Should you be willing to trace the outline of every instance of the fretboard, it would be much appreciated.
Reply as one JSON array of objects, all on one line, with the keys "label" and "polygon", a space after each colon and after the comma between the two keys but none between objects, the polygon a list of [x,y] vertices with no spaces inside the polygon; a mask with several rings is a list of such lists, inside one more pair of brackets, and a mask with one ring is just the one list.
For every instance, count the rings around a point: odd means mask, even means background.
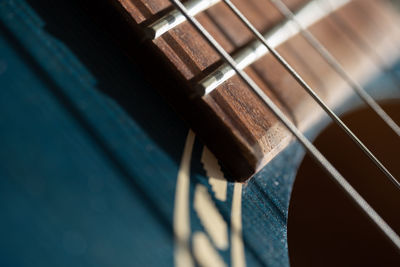
[{"label": "fretboard", "polygon": [[[147,39],[149,44],[162,61],[167,62],[169,74],[181,83],[177,86],[159,89],[169,99],[174,98],[173,105],[213,152],[235,179],[243,182],[263,167],[291,141],[292,137],[270,110],[221,58],[218,54],[180,12],[172,8],[169,0],[118,0],[130,19]],[[318,0],[310,1],[292,0],[284,1],[296,15],[296,20],[313,34],[355,80],[361,82],[382,69],[398,56],[399,39],[395,37],[397,16],[382,1],[368,0]],[[267,50],[221,0],[190,0],[184,2],[187,8],[224,49],[233,56],[236,62],[303,132],[319,120],[323,112],[280,63],[275,60]],[[333,108],[341,103],[353,93],[346,82],[341,79],[318,52],[299,34],[299,28],[283,16],[269,0],[238,0],[233,2],[274,48],[279,52],[326,103]]]}]

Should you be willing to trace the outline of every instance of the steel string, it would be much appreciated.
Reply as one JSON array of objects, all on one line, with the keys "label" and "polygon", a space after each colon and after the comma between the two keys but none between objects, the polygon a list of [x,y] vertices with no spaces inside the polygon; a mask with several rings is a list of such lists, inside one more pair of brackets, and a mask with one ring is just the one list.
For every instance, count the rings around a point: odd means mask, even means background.
[{"label": "steel string", "polygon": [[299,141],[316,161],[318,163],[349,196],[371,220],[385,235],[400,252],[400,238],[396,233],[364,199],[347,181],[323,155],[318,150],[296,127],[261,89],[243,70],[238,69],[234,60],[204,28],[194,17],[189,14],[183,4],[178,0],[169,0],[178,9],[179,9],[186,18],[199,32],[206,40],[218,53],[235,71],[239,76],[258,96],[271,110],[288,129]]},{"label": "steel string", "polygon": [[264,37],[260,33],[247,19],[236,7],[230,0],[222,0],[232,11],[246,26],[263,44],[270,52],[274,57],[303,88],[320,106],[331,118],[353,141],[370,159],[382,172],[400,191],[400,184],[390,172],[374,155],[363,143],[347,126],[325,103],[306,82],[282,56],[273,48],[268,45]]},{"label": "steel string", "polygon": [[282,0],[269,0],[285,17],[293,22],[299,30],[302,35],[307,41],[325,60],[337,73],[339,75],[343,78],[364,102],[366,104],[397,134],[400,138],[400,128],[386,112],[382,108],[366,91],[359,83],[350,77],[350,76],[343,67],[336,59],[309,30],[305,29],[301,24],[296,18],[291,10],[286,6]]}]

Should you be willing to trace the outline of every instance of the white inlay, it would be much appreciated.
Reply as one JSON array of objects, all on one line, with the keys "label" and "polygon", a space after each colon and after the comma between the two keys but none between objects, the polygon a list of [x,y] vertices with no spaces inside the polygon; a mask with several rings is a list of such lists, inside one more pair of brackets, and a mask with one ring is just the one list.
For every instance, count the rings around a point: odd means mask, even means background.
[{"label": "white inlay", "polygon": [[193,238],[193,245],[194,255],[199,265],[199,266],[206,267],[222,267],[226,266],[226,265],[221,257],[218,253],[214,248],[206,235],[202,232],[195,232]]},{"label": "white inlay", "polygon": [[227,187],[227,182],[221,169],[217,159],[211,151],[205,146],[202,153],[201,161],[208,177],[209,177],[209,183],[214,193],[216,198],[221,201],[226,201]]},{"label": "white inlay", "polygon": [[194,208],[203,226],[217,248],[224,250],[228,248],[227,224],[222,216],[219,212],[216,206],[208,192],[206,187],[200,184],[196,185],[194,200]]},{"label": "white inlay", "polygon": [[246,265],[245,256],[244,245],[242,237],[242,213],[241,209],[242,205],[242,184],[238,183],[235,183],[232,203],[231,220],[231,247],[232,245],[231,252],[232,267],[245,267]]},{"label": "white inlay", "polygon": [[195,137],[195,134],[190,130],[185,144],[177,179],[175,197],[174,210],[173,227],[175,236],[175,240],[174,258],[176,267],[189,267],[194,266],[189,244],[191,231],[190,228],[189,203],[190,177],[190,164]]}]

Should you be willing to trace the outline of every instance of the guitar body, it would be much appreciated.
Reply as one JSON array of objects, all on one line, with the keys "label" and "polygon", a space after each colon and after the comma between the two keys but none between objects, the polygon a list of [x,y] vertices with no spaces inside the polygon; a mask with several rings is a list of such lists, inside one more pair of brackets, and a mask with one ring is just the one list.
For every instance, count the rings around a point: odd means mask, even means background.
[{"label": "guitar body", "polygon": [[[142,58],[124,54],[119,42],[129,46],[135,42],[129,38],[118,42],[112,27],[121,23],[116,12],[107,9],[106,3],[81,3],[77,1],[53,2],[38,0],[5,0],[0,2],[0,160],[0,234],[0,266],[185,266],[289,266],[288,231],[289,203],[294,182],[305,152],[298,142],[293,142],[245,184],[231,182],[213,155],[179,117],[154,88],[151,75],[142,69]],[[400,89],[392,80],[394,74],[383,75],[369,82],[368,91],[379,100],[397,100],[400,96]],[[358,108],[362,104],[355,98],[349,98],[336,110],[342,114]],[[313,140],[330,122],[325,117],[306,133]],[[130,47],[139,54],[141,46]],[[400,66],[392,69],[399,77]]]}]

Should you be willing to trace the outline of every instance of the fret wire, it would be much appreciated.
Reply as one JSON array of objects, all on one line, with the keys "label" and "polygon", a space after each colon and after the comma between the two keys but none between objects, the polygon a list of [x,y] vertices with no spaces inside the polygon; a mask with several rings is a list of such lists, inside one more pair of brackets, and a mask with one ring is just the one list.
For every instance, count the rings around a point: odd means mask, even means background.
[{"label": "fret wire", "polygon": [[387,125],[400,137],[400,128],[384,110],[380,106],[365,90],[360,84],[350,77],[350,76],[341,65],[335,58],[315,37],[311,32],[301,25],[301,24],[296,18],[291,10],[286,6],[282,0],[269,0],[286,18],[294,22],[302,35],[309,43],[326,61],[352,88],[367,105],[376,112]]},{"label": "fret wire", "polygon": [[264,45],[270,52],[274,57],[302,87],[320,106],[331,118],[352,140],[365,154],[400,191],[400,184],[390,172],[374,155],[363,143],[347,126],[325,103],[306,82],[294,69],[275,49],[268,45],[265,39],[260,33],[247,19],[233,4],[230,0],[222,0],[246,26]]},{"label": "fret wire", "polygon": [[[185,21],[185,17],[176,9],[170,12],[150,25],[145,29],[145,33],[152,39],[156,39],[168,31]],[[222,0],[191,0],[184,3],[185,7],[188,11],[190,15],[194,16],[200,13],[216,4]]]},{"label": "fret wire", "polygon": [[386,236],[399,251],[400,249],[400,238],[394,231],[367,202],[347,181],[323,155],[319,151],[296,127],[286,116],[262,90],[244,71],[239,69],[233,59],[219,44],[203,27],[194,17],[190,16],[182,3],[178,0],[168,0],[178,9],[179,9],[186,18],[218,53],[235,71],[238,75],[257,95],[298,140],[310,154],[313,158],[333,179],[371,220]]},{"label": "fret wire", "polygon": [[[338,25],[340,29],[345,29],[348,33],[351,40],[357,45],[364,50],[365,54],[370,56],[376,65],[386,66],[385,60],[366,40],[356,31],[349,25],[349,23],[344,20],[341,15],[332,12],[332,18]],[[333,0],[326,0],[326,3],[325,7],[328,11],[333,9],[335,4]],[[363,11],[363,7],[359,5],[358,1],[349,0],[355,3],[358,7],[358,9],[366,15]],[[397,47],[396,43],[393,45]]]},{"label": "fret wire", "polygon": [[[307,28],[328,16],[332,12],[347,4],[351,0],[336,0],[329,11],[320,8],[320,3],[327,0],[313,0],[304,5],[300,10],[295,13],[299,21],[302,21],[303,27]],[[234,55],[234,58],[237,63],[239,68],[242,70],[270,52],[260,41],[255,40],[242,49]],[[293,22],[287,20],[282,22],[267,32],[264,37],[268,42],[271,47],[277,47],[299,33],[299,31],[295,26]],[[207,76],[199,82],[199,93],[207,94],[216,88],[225,81],[234,76],[235,72],[230,68],[228,64],[223,64],[216,70]]]},{"label": "fret wire", "polygon": [[[387,65],[382,57],[374,48],[369,45],[367,41],[366,41],[344,21],[341,17],[332,12],[331,17],[340,29],[346,32],[349,38],[355,45],[359,47],[364,54],[369,57],[372,62],[381,72],[390,74],[394,83],[396,87],[398,87],[399,77],[395,75],[391,69]],[[334,4],[329,0],[327,0],[327,4],[325,6],[328,11],[334,9]]]}]

